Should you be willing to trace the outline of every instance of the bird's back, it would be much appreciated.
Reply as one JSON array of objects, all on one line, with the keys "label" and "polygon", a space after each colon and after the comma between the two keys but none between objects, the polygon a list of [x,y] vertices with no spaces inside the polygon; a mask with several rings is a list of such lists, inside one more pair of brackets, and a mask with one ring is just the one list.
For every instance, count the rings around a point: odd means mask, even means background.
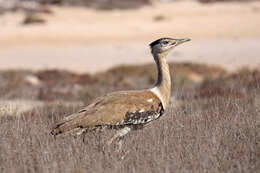
[{"label": "bird's back", "polygon": [[152,92],[148,90],[142,90],[140,91],[122,91],[110,93],[96,99],[89,105],[80,111],[69,116],[57,123],[52,132],[54,135],[58,134],[75,129],[94,129],[101,126],[111,126],[134,125],[139,125],[147,123],[159,117],[164,111],[160,99]]}]

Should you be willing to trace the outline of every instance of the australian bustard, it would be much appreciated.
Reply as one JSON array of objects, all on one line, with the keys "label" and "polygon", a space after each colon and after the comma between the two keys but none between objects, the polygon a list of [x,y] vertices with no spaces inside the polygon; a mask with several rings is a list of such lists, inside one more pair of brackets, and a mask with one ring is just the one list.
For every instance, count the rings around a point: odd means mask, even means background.
[{"label": "australian bustard", "polygon": [[109,143],[112,143],[116,139],[122,137],[132,130],[135,129],[140,129],[150,122],[159,118],[165,111],[170,100],[171,88],[171,81],[169,69],[166,59],[167,54],[175,47],[185,42],[190,41],[190,39],[161,38],[155,41],[150,44],[151,52],[157,65],[158,73],[158,77],[157,82],[154,87],[150,89],[131,91],[123,91],[113,92],[97,98],[89,105],[77,112],[66,117],[57,123],[50,133],[55,136],[69,131],[77,134],[105,127],[118,129],[117,133],[110,139]]}]

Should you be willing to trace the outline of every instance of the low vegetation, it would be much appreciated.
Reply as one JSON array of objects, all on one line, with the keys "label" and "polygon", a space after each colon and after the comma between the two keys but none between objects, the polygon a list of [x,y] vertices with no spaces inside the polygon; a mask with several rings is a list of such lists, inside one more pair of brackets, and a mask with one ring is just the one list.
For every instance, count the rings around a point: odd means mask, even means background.
[{"label": "low vegetation", "polygon": [[[153,122],[150,126],[138,131],[134,131],[125,137],[121,150],[117,144],[106,146],[107,141],[113,134],[114,130],[105,130],[101,132],[89,133],[76,138],[68,135],[54,139],[49,133],[52,126],[57,120],[77,110],[97,96],[115,90],[145,88],[149,87],[155,82],[155,65],[135,66],[120,66],[94,75],[84,74],[76,74],[67,71],[53,70],[33,72],[29,71],[0,71],[0,173],[59,172],[67,173],[104,172],[199,172],[260,172],[260,165],[260,78],[260,71],[254,70],[242,69],[236,72],[230,73],[221,68],[197,64],[183,63],[185,64],[170,64],[173,84],[171,104],[165,115],[158,121]],[[21,105],[32,105],[21,111],[17,105],[18,99]]]}]

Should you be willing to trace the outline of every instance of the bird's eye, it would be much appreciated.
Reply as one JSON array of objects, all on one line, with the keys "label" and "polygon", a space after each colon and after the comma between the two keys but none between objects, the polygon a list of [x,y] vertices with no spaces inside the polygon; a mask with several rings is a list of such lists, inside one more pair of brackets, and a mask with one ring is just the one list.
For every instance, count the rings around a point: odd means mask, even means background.
[{"label": "bird's eye", "polygon": [[168,41],[163,41],[163,44],[166,45],[170,42]]}]

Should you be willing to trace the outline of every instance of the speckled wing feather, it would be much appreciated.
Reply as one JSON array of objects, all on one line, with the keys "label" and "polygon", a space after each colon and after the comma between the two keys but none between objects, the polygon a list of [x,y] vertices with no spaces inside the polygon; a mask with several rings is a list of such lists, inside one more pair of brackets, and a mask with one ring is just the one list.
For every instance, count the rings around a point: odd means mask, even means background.
[{"label": "speckled wing feather", "polygon": [[161,102],[159,98],[155,94],[148,90],[144,90],[140,91],[124,91],[111,93],[106,95],[102,97],[97,98],[94,102],[78,112],[71,115],[58,122],[54,128],[51,133],[55,135],[76,129],[94,129],[101,126],[110,126],[139,125],[147,123],[157,118],[162,115],[164,110]]}]

